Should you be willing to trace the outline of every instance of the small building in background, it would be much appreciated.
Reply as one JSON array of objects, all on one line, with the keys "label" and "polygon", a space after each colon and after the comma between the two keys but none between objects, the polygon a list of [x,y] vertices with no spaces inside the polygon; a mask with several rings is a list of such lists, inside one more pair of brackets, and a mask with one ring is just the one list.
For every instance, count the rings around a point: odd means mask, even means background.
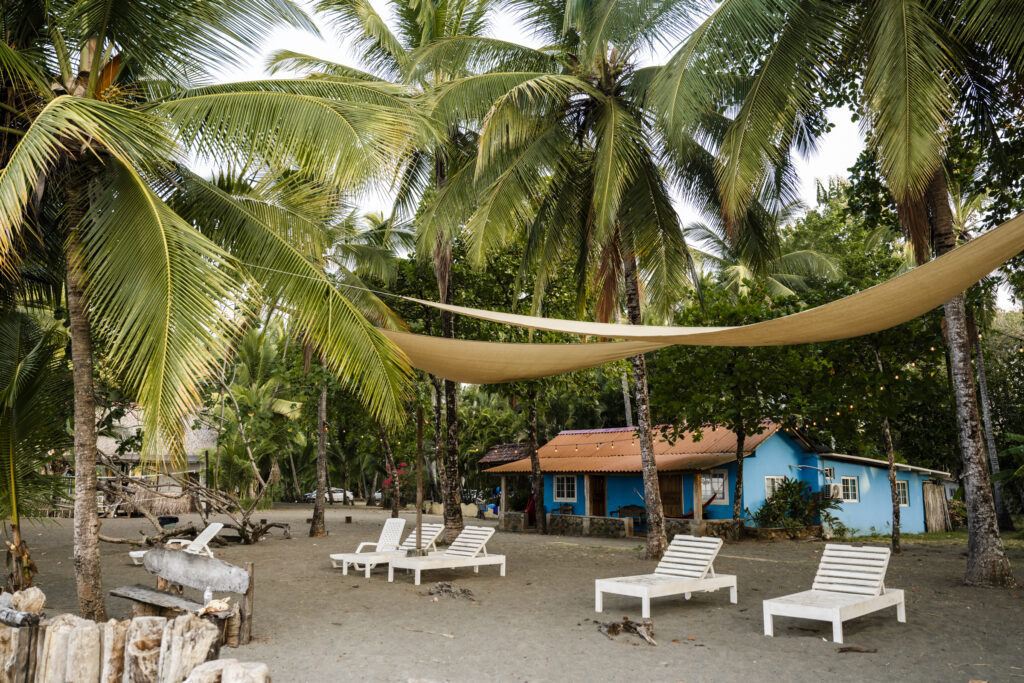
[{"label": "small building in background", "polygon": [[[753,512],[765,502],[783,479],[797,480],[809,485],[811,492],[841,499],[841,507],[832,514],[855,535],[891,531],[892,504],[886,461],[816,450],[810,443],[770,422],[761,434],[746,437],[744,447],[744,482],[740,509]],[[562,431],[537,451],[544,476],[544,505],[548,512],[597,517],[635,515],[636,508],[645,505],[640,451],[634,428]],[[736,476],[736,434],[723,428],[705,428],[698,440],[690,431],[671,442],[655,430],[654,449],[664,514],[669,518],[720,520],[732,519]],[[898,463],[897,484],[901,508],[901,530],[912,534],[926,531],[926,500],[933,501],[932,488],[940,493],[949,473]],[[487,473],[502,476],[530,473],[529,457],[488,468]],[[933,510],[930,519],[942,514]]]}]

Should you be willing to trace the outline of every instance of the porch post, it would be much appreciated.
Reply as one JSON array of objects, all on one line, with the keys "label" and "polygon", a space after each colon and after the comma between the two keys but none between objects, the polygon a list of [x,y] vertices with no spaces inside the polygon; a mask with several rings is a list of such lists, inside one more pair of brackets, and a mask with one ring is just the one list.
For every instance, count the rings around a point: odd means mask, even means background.
[{"label": "porch post", "polygon": [[694,519],[698,526],[698,529],[703,519],[702,477],[699,471],[694,473],[693,480]]},{"label": "porch post", "polygon": [[507,512],[507,502],[508,498],[507,491],[507,475],[501,475],[500,485],[501,489],[500,494],[500,513],[503,517]]},{"label": "porch post", "polygon": [[585,500],[584,515],[588,516],[592,516],[592,507],[590,489],[590,474],[584,474],[584,494]]}]

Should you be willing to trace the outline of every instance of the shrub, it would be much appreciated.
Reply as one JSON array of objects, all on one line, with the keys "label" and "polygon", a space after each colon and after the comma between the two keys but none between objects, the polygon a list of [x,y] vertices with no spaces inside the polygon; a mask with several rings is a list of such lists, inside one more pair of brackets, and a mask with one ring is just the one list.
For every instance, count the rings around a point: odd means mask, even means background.
[{"label": "shrub", "polygon": [[819,524],[827,524],[835,528],[839,522],[830,514],[831,510],[839,509],[840,501],[819,493],[812,493],[810,485],[786,477],[778,486],[771,497],[749,516],[758,527],[791,529]]}]

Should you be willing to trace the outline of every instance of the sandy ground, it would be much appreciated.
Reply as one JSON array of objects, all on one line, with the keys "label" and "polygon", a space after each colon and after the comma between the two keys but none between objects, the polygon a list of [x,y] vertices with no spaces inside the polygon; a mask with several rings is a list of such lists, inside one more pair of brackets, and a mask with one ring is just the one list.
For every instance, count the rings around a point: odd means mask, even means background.
[{"label": "sandy ground", "polygon": [[[908,624],[897,623],[894,609],[845,623],[846,644],[877,649],[877,653],[838,653],[828,623],[776,618],[776,638],[763,637],[761,600],[809,588],[823,545],[817,542],[727,543],[715,564],[718,572],[738,575],[739,605],[729,605],[727,591],[655,600],[652,609],[657,648],[625,634],[612,641],[598,631],[594,620],[640,619],[640,600],[607,595],[604,615],[593,612],[593,579],[651,572],[654,563],[638,559],[639,541],[497,533],[488,551],[508,555],[508,577],[500,578],[496,567],[427,572],[422,587],[414,587],[411,576],[399,571],[393,585],[379,569],[370,580],[331,568],[327,554],[354,550],[360,540],[376,540],[384,515],[376,509],[334,507],[327,512],[328,538],[314,540],[305,535],[311,506],[284,506],[265,515],[291,524],[295,537],[284,540],[279,532],[257,546],[228,546],[216,550],[229,563],[255,562],[257,587],[253,643],[236,650],[224,649],[223,656],[268,663],[275,681],[379,680],[524,681],[695,681],[829,680],[998,681],[1024,679],[1024,590],[977,589],[960,585],[966,549],[961,546],[912,545],[891,561],[886,585],[906,589]],[[75,610],[70,519],[27,528],[50,613]],[[136,583],[154,585],[155,579],[129,562],[125,546],[103,544],[103,576],[105,589]],[[475,600],[428,597],[427,590],[437,580],[450,580],[473,591]],[[142,519],[106,520],[105,533],[130,536],[149,524]],[[108,596],[109,615],[121,618],[128,614],[128,601]],[[1019,581],[1024,579],[1024,551],[1010,551]]]}]

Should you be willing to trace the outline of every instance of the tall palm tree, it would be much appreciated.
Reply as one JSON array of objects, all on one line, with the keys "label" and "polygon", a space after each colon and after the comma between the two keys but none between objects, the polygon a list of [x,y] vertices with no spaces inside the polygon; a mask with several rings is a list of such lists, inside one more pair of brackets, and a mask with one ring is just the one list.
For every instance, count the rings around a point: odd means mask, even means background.
[{"label": "tall palm tree", "polygon": [[[472,211],[466,224],[471,256],[480,264],[491,249],[525,233],[524,269],[537,272],[536,303],[563,259],[573,264],[580,306],[596,290],[596,317],[609,321],[623,299],[630,324],[641,324],[645,313],[653,320],[665,318],[684,293],[693,266],[672,201],[670,186],[674,183],[704,204],[715,193],[707,191],[711,158],[695,137],[670,146],[646,104],[646,91],[658,68],[638,68],[638,59],[662,40],[677,40],[689,25],[691,2],[625,3],[603,0],[589,4],[544,0],[515,0],[509,6],[546,46],[540,49],[489,39],[456,36],[424,47],[416,55],[415,69],[425,75],[450,62],[473,64],[479,72],[444,82],[431,92],[432,110],[437,120],[480,126],[475,159],[447,196],[438,196],[423,220],[443,226]],[[648,520],[647,555],[660,558],[666,543],[651,431],[645,359],[640,355],[632,360]]]},{"label": "tall palm tree", "polygon": [[[839,276],[840,270],[835,261],[827,255],[811,249],[800,249],[783,252],[775,242],[730,242],[724,225],[720,222],[712,224],[694,223],[684,227],[684,233],[699,264],[716,272],[726,290],[743,296],[749,293],[749,281],[761,281],[770,296],[790,296],[807,289],[811,278],[831,280]],[[782,207],[773,217],[777,227],[786,224],[805,206],[801,203],[791,203]],[[691,244],[701,245],[699,250]]]},{"label": "tall palm tree", "polygon": [[[287,302],[297,325],[315,341],[340,379],[354,388],[370,409],[390,422],[401,419],[401,395],[407,372],[394,349],[298,245],[316,241],[320,226],[291,213],[273,200],[237,197],[188,171],[183,162],[190,154],[222,163],[249,164],[269,173],[290,168],[330,188],[349,187],[400,154],[422,128],[422,120],[394,90],[355,80],[320,83],[291,80],[200,86],[210,69],[241,62],[273,25],[312,25],[288,0],[205,1],[69,0],[42,4],[41,17],[4,6],[8,41],[0,44],[0,67],[10,125],[4,129],[3,169],[0,173],[0,270],[12,273],[32,238],[48,237],[64,266],[74,384],[75,520],[75,562],[81,615],[96,619],[105,618],[99,559],[95,467],[95,401],[93,395],[93,338],[102,337],[110,368],[145,407],[145,453],[180,453],[184,423],[198,401],[199,384],[227,351],[238,326],[230,304],[255,291],[265,300]],[[42,222],[40,216],[57,215],[54,226]],[[30,36],[18,43],[8,36]]]},{"label": "tall palm tree", "polygon": [[[412,93],[421,93],[465,74],[474,65],[464,60],[454,59],[436,63],[430,71],[413,71],[414,55],[429,46],[452,39],[482,36],[498,3],[487,0],[421,2],[417,0],[389,0],[388,7],[395,19],[391,27],[367,0],[320,0],[315,8],[333,19],[343,37],[354,39],[356,49],[364,51],[363,70],[319,60],[308,55],[279,51],[271,60],[272,67],[297,69],[306,72],[313,80],[330,82],[337,78],[361,77],[367,80],[391,81]],[[430,142],[411,149],[396,173],[394,214],[405,219],[416,217],[420,254],[433,260],[440,302],[451,303],[452,246],[461,224],[458,220],[442,224],[425,219],[423,198],[466,191],[462,178],[471,173],[476,134],[453,120],[437,128]],[[436,397],[435,429],[441,429],[440,410],[443,395],[445,426],[443,453],[438,439],[445,523],[447,540],[452,540],[463,527],[461,508],[461,482],[458,463],[457,383],[447,380],[433,379]],[[454,319],[450,312],[441,312],[442,336],[454,338]]]},{"label": "tall palm tree", "polygon": [[[1024,69],[1024,33],[1018,30],[1024,11],[1020,4],[1003,0],[899,0],[891,1],[728,0],[707,7],[708,16],[679,47],[653,87],[654,100],[670,130],[687,131],[700,124],[705,111],[725,106],[737,112],[721,140],[717,172],[724,215],[732,228],[777,164],[788,158],[792,148],[811,149],[819,132],[807,122],[822,119],[827,104],[849,102],[855,105],[919,262],[950,252],[956,243],[943,165],[948,131],[966,118],[974,138],[984,144],[994,140],[993,114],[1009,104],[1007,82],[1020,82]],[[962,295],[945,304],[970,531],[966,583],[1002,586],[1014,582],[997,528],[972,376],[965,309]],[[726,89],[719,74],[736,73]]]}]

